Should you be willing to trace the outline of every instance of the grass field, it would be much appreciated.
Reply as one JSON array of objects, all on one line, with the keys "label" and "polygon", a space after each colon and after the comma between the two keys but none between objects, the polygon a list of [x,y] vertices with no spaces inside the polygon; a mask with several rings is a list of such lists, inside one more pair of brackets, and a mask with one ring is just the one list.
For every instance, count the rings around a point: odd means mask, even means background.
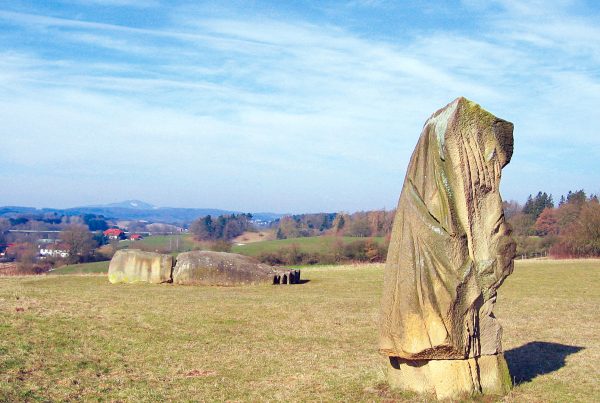
[{"label": "grass field", "polygon": [[[320,236],[316,237],[308,237],[267,241],[250,243],[243,245],[233,245],[232,252],[251,256],[257,256],[264,252],[274,252],[280,249],[288,247],[293,244],[297,245],[302,252],[313,253],[324,253],[331,252],[333,246],[337,239],[341,239],[344,243],[348,243],[359,240],[364,240],[367,238],[347,237]],[[383,237],[373,237],[378,243],[383,241]]]},{"label": "grass field", "polygon": [[124,248],[139,244],[155,250],[162,251],[183,252],[192,250],[199,245],[194,240],[190,234],[182,234],[180,235],[155,235],[146,237],[138,241],[123,241],[119,243],[119,248]]},{"label": "grass field", "polygon": [[274,230],[261,230],[263,231],[252,232],[248,231],[239,236],[230,241],[234,244],[241,243],[250,243],[268,241],[275,239],[275,234]]},{"label": "grass field", "polygon": [[93,274],[108,273],[109,261],[101,261],[99,262],[86,263],[63,266],[54,270],[49,274],[57,274],[61,275],[70,274]]},{"label": "grass field", "polygon": [[[384,384],[384,360],[377,352],[377,319],[382,280],[382,265],[352,265],[304,269],[303,277],[311,281],[301,285],[220,288],[146,284],[110,285],[104,276],[49,276],[0,278],[0,401],[84,400],[137,401],[191,400],[212,401],[425,401],[421,397],[389,391]],[[577,261],[518,261],[514,273],[500,290],[496,312],[504,326],[504,345],[511,372],[519,384],[505,398],[481,398],[477,401],[540,402],[590,402],[600,400],[600,260]]]}]

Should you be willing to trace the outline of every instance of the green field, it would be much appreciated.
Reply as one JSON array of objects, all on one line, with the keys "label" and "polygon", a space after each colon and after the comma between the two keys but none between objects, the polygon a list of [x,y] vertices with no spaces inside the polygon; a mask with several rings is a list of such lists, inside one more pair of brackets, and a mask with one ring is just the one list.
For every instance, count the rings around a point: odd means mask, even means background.
[{"label": "green field", "polygon": [[[139,284],[131,285],[110,285],[105,276],[41,276],[0,278],[0,401],[70,401],[74,400],[133,401],[365,401],[425,401],[420,397],[388,390],[384,382],[385,360],[377,353],[377,320],[382,281],[382,265],[346,265],[303,269],[303,277],[311,281],[294,286],[208,287]],[[507,397],[478,399],[477,401],[532,402],[590,402],[600,400],[600,260],[574,261],[518,261],[514,273],[500,290],[496,312],[504,327],[504,345],[511,372],[519,383]]]},{"label": "green field", "polygon": [[155,235],[146,237],[138,241],[121,241],[119,244],[119,248],[124,248],[136,245],[142,245],[148,248],[147,249],[166,253],[171,252],[183,252],[192,250],[199,245],[195,242],[190,234],[182,234],[180,235]]},{"label": "green field", "polygon": [[[359,240],[365,240],[369,238],[345,237],[321,236],[316,237],[308,237],[256,242],[243,245],[233,245],[232,252],[251,256],[257,256],[265,252],[274,252],[292,245],[297,245],[300,251],[308,253],[324,253],[331,252],[333,246],[336,240],[340,240],[345,244]],[[384,237],[375,237],[371,239],[381,243]]]},{"label": "green field", "polygon": [[68,274],[91,274],[108,273],[109,261],[102,261],[98,262],[86,263],[63,266],[56,269],[48,274],[57,274],[61,275]]}]

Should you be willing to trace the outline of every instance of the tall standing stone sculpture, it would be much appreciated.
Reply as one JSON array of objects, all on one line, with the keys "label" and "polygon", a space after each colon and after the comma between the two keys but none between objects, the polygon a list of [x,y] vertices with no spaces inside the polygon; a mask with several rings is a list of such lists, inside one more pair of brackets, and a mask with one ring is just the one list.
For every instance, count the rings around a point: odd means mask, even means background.
[{"label": "tall standing stone sculpture", "polygon": [[503,394],[511,387],[511,380],[501,347],[501,327],[492,313],[498,287],[512,271],[515,246],[504,218],[499,188],[501,169],[509,163],[513,150],[513,124],[496,117],[465,98],[459,98],[432,115],[426,123],[410,161],[397,209],[385,271],[381,316],[380,351],[389,357],[388,378],[391,386],[423,393],[433,393],[439,398],[453,398],[474,393]]}]

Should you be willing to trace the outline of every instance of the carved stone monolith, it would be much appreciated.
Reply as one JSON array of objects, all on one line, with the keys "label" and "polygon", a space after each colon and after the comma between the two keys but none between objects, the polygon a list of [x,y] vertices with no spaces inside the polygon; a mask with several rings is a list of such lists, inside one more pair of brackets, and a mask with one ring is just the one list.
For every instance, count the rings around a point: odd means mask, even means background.
[{"label": "carved stone monolith", "polygon": [[392,387],[434,394],[440,399],[453,398],[479,393],[488,394],[504,394],[511,388],[511,380],[501,347],[501,328],[492,311],[496,300],[497,289],[512,271],[515,245],[504,217],[499,189],[501,169],[510,162],[513,150],[513,124],[497,118],[474,103],[461,97],[434,113],[427,121],[410,160],[396,213],[385,271],[381,314],[380,351],[389,357],[388,379]]}]

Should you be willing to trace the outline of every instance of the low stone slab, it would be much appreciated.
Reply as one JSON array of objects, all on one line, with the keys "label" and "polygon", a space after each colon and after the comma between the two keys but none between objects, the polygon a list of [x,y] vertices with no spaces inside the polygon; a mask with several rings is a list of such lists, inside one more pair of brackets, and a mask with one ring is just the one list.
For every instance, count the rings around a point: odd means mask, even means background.
[{"label": "low stone slab", "polygon": [[263,264],[251,257],[231,253],[208,251],[193,251],[179,254],[173,273],[173,280],[174,284],[231,286],[249,284],[275,284],[276,276],[285,276],[289,278],[288,270],[284,273],[276,270],[270,266]]},{"label": "low stone slab", "polygon": [[109,267],[108,278],[111,283],[131,283],[140,282],[159,283],[170,282],[173,265],[173,257],[168,255],[131,249],[133,250],[120,250],[116,252],[111,261]]}]

